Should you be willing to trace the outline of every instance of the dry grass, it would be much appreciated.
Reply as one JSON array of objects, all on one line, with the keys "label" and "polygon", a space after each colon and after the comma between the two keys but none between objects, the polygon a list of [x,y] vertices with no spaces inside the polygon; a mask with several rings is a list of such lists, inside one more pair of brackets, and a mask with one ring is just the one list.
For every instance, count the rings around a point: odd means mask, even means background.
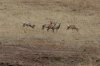
[{"label": "dry grass", "polygon": [[[83,9],[84,5],[78,3],[83,0],[81,0],[74,2],[71,0],[67,2],[63,1],[56,1],[51,0],[50,2],[45,0],[37,0],[39,1],[31,0],[30,1],[24,0],[19,0],[15,1],[10,0],[2,2],[1,7],[1,8],[5,10],[1,10],[0,16],[1,20],[1,37],[3,36],[7,37],[8,35],[8,38],[12,36],[13,37],[15,36],[19,38],[21,36],[31,36],[39,38],[50,38],[54,40],[65,40],[66,42],[69,41],[73,41],[73,42],[79,39],[79,41],[83,41],[87,40],[90,41],[94,40],[98,40],[100,33],[99,28],[99,14],[95,8],[99,6],[97,6],[95,5],[93,9],[94,10],[88,9]],[[60,32],[54,33],[51,32],[47,33],[46,31],[42,31],[41,29],[41,25],[49,21],[49,20],[53,20],[62,23],[61,28],[59,31]],[[24,29],[25,30],[22,26],[23,21],[24,22],[30,22],[34,24],[36,24],[36,28],[33,30],[29,28],[26,28],[26,32],[28,33],[24,33]],[[78,33],[74,31],[66,31],[66,28],[68,24],[74,24],[78,27],[80,31]],[[86,3],[85,7],[89,7],[86,5],[90,5],[91,9],[93,4],[88,4],[91,3],[95,3],[93,2],[92,1],[87,4]],[[77,8],[76,11],[65,10],[68,9],[74,9],[72,8]],[[84,12],[80,13],[77,9],[79,9]],[[68,4],[68,8],[64,6],[64,2],[67,6]],[[97,1],[94,2],[98,3]],[[44,5],[44,6],[41,5],[45,4]],[[62,2],[62,7],[61,5]],[[100,41],[96,41],[98,42]],[[60,3],[57,3],[58,2]],[[61,6],[58,6],[59,5]],[[81,5],[83,6],[80,6]],[[71,7],[72,6],[74,7]]]}]

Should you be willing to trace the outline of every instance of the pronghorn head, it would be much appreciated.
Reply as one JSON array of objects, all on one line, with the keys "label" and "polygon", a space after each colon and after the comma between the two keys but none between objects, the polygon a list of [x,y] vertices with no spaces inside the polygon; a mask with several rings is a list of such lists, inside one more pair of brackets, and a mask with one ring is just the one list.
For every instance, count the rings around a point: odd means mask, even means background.
[{"label": "pronghorn head", "polygon": [[67,31],[70,27],[70,26],[68,23],[67,27]]}]

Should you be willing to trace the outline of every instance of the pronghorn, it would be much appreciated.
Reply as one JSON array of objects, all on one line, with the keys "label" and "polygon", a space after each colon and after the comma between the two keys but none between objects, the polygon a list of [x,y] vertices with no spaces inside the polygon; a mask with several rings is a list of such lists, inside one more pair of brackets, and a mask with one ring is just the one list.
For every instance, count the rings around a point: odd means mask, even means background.
[{"label": "pronghorn", "polygon": [[68,25],[67,28],[68,31],[70,29],[78,31],[80,30],[74,25]]},{"label": "pronghorn", "polygon": [[51,24],[46,24],[42,25],[42,29],[47,28],[47,30],[48,32],[50,28],[51,29],[53,30],[53,28],[56,24],[57,23],[53,23],[51,20],[50,23]]},{"label": "pronghorn", "polygon": [[23,27],[28,26],[26,27],[30,27],[34,29],[36,25],[33,24],[32,26],[30,23],[23,23]]},{"label": "pronghorn", "polygon": [[53,28],[53,32],[54,30],[58,31],[61,26],[61,23],[57,24],[56,22],[56,24]]}]

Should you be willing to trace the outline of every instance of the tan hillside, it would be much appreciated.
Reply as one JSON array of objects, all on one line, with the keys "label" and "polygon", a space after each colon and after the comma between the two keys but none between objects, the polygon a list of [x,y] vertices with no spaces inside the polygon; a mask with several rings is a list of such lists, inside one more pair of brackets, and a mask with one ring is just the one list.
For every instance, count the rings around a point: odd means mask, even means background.
[{"label": "tan hillside", "polygon": [[[100,47],[100,0],[0,0],[0,50],[0,65],[3,66],[11,66],[9,65],[16,66],[20,66],[18,65],[27,66],[99,66],[100,64],[100,51],[99,53]],[[47,24],[50,20],[59,23],[61,23],[61,25],[60,29],[56,32],[53,33],[51,29],[48,33],[46,30],[42,30],[42,26],[43,24]],[[76,30],[66,30],[68,25],[74,25],[79,29],[78,33]],[[30,27],[23,27],[23,23],[28,23],[36,25],[34,29],[33,29]]]}]

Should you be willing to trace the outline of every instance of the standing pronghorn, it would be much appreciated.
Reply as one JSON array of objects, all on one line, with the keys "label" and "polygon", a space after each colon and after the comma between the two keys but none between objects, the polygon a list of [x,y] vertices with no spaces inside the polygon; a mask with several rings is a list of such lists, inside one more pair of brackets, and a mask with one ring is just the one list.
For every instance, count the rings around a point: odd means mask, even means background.
[{"label": "standing pronghorn", "polygon": [[67,28],[68,31],[70,29],[78,31],[80,30],[74,25],[68,25]]},{"label": "standing pronghorn", "polygon": [[55,30],[58,31],[60,29],[61,25],[61,23],[57,24],[57,22],[53,28],[52,27],[53,31]]},{"label": "standing pronghorn", "polygon": [[29,23],[23,23],[23,27],[28,26],[26,27],[30,27],[34,29],[36,25],[33,24],[33,25]]},{"label": "standing pronghorn", "polygon": [[51,29],[52,29],[54,33],[53,27],[57,24],[55,22],[54,24],[51,20],[50,23],[51,24],[46,24],[42,25],[42,29],[47,28],[47,32],[48,31]]}]

